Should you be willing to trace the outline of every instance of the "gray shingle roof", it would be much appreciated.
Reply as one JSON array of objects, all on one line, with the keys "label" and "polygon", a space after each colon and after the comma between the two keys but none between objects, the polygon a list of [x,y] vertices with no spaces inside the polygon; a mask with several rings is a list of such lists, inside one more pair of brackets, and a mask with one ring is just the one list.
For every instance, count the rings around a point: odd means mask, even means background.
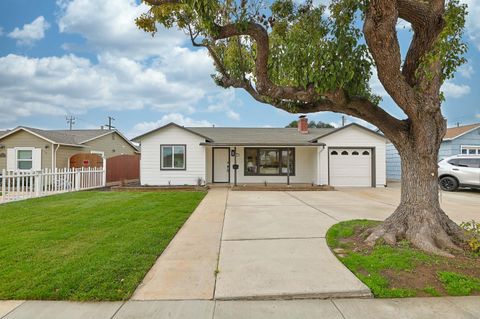
[{"label": "gray shingle roof", "polygon": [[35,128],[27,127],[22,127],[35,133],[43,137],[56,143],[63,144],[76,145],[81,146],[82,143],[88,140],[99,137],[110,132],[106,130],[97,129],[79,130],[44,130]]},{"label": "gray shingle roof", "polygon": [[7,133],[9,131],[0,131],[0,137]]},{"label": "gray shingle roof", "polygon": [[[117,130],[111,130],[113,131],[98,129],[70,130],[46,130],[24,126],[20,126],[13,130],[4,132],[5,134],[11,132],[17,131],[19,129],[24,129],[38,135],[39,136],[56,144],[69,145],[73,146],[84,147],[82,144],[90,140],[95,139],[107,134],[114,132],[118,133],[121,137],[125,139],[133,148],[137,149],[137,147],[133,144]],[[0,137],[4,135],[0,131]]]},{"label": "gray shingle roof", "polygon": [[140,142],[144,137],[168,127],[173,126],[188,131],[205,139],[202,145],[233,146],[251,145],[280,146],[286,146],[290,145],[295,146],[311,146],[326,145],[316,140],[331,134],[345,129],[351,126],[356,126],[384,138],[383,135],[372,130],[355,123],[351,123],[345,126],[337,128],[310,128],[308,134],[303,134],[298,132],[297,128],[238,128],[216,127],[183,127],[173,122],[145,133],[132,139],[134,142]]},{"label": "gray shingle roof", "polygon": [[186,127],[190,130],[207,137],[211,138],[214,144],[229,144],[233,145],[252,144],[278,145],[295,144],[312,144],[311,141],[321,136],[336,130],[335,128],[310,128],[308,134],[303,134],[298,132],[297,128],[236,128],[214,127]]}]

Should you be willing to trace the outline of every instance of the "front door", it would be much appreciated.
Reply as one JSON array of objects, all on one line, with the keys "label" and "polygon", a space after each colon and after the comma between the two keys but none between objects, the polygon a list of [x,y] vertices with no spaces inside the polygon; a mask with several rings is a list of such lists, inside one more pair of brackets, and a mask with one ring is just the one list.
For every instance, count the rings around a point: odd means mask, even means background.
[{"label": "front door", "polygon": [[230,183],[230,175],[229,148],[213,148],[213,168],[212,172],[213,174],[212,179],[214,183]]}]

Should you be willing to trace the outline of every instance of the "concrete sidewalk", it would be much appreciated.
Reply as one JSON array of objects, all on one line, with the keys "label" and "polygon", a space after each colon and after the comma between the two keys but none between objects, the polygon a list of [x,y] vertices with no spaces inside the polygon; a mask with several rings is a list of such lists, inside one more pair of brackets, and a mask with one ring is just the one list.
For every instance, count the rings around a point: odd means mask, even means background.
[{"label": "concrete sidewalk", "polygon": [[215,272],[217,265],[225,208],[228,192],[227,188],[216,188],[209,191],[204,199],[186,222],[148,273],[133,295],[132,300],[165,300],[188,299],[213,299],[215,284]]},{"label": "concrete sidewalk", "polygon": [[101,303],[84,303],[45,301],[30,301],[24,302],[0,301],[0,319],[148,319],[152,318],[187,319],[284,319],[314,319],[318,318],[339,319],[425,319],[429,318],[448,319],[471,319],[480,318],[480,297],[463,297],[435,298],[379,299],[290,300],[264,301],[209,301],[193,300],[171,301],[137,301]]}]

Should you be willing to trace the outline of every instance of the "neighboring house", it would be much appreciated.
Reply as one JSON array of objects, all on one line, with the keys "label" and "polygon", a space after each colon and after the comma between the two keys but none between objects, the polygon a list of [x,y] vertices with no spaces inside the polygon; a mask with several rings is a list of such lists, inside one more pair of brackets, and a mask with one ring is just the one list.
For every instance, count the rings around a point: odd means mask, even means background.
[{"label": "neighboring house", "polygon": [[352,124],[339,128],[308,128],[306,117],[301,117],[298,128],[228,128],[206,127],[184,127],[171,123],[132,139],[140,144],[141,156],[140,175],[141,185],[192,185],[208,183],[234,183],[236,177],[238,184],[259,183],[299,183],[322,185],[327,184],[335,186],[365,186],[369,187],[384,186],[386,182],[385,150],[386,142],[384,136],[357,124]]},{"label": "neighboring house", "polygon": [[66,168],[70,166],[71,158],[77,155],[98,154],[101,158],[105,159],[119,155],[131,155],[139,152],[132,143],[117,130],[103,130],[99,129],[79,130],[44,130],[28,127],[21,126],[7,132],[0,136],[0,172],[2,169],[13,170],[36,170],[45,169]]},{"label": "neighboring house", "polygon": [[[459,154],[470,155],[480,155],[480,123],[449,128],[448,128],[445,136],[443,139],[439,152],[439,160],[448,157]],[[401,179],[401,161],[398,152],[394,146],[390,142],[387,146],[387,180],[397,181]]]}]

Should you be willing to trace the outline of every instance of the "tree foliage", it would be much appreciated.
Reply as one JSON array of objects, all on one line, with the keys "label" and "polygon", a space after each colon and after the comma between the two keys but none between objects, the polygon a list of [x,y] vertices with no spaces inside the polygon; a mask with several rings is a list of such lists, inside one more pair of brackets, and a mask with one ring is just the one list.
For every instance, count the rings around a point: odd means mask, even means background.
[{"label": "tree foliage", "polygon": [[[316,122],[312,120],[308,122],[308,127],[311,128],[335,128],[331,124],[320,121]],[[298,126],[298,121],[296,120],[294,120],[284,127],[289,128],[297,128]]]}]

